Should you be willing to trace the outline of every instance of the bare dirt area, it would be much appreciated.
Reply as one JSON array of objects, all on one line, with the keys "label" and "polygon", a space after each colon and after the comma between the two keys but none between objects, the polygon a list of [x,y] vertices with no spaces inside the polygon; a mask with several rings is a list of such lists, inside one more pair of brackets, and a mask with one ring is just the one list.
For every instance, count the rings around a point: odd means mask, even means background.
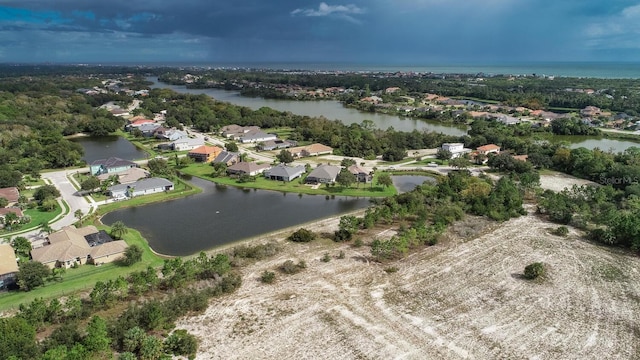
[{"label": "bare dirt area", "polygon": [[[421,250],[395,262],[380,264],[370,260],[368,246],[357,248],[324,240],[306,244],[284,244],[282,252],[275,257],[243,268],[243,284],[237,292],[214,301],[204,314],[182,320],[177,325],[195,334],[202,340],[197,359],[540,359],[627,359],[640,357],[640,259],[627,253],[600,247],[582,240],[573,228],[567,239],[551,235],[549,229],[556,227],[530,214],[499,225],[472,221],[448,233],[441,244]],[[526,264],[539,261],[546,264],[548,275],[543,281],[526,281],[521,275]],[[307,268],[294,275],[283,274],[276,269],[287,259],[306,262]],[[276,271],[276,281],[271,284],[261,283],[260,276],[264,270]],[[388,236],[393,230],[379,229],[363,240],[368,241],[375,236]],[[320,231],[332,231],[338,225],[336,221],[322,223]],[[320,261],[327,251],[332,256],[329,262]],[[345,256],[341,260],[337,256],[342,249]],[[384,271],[396,267],[396,272]],[[480,236],[467,236],[472,232]]]},{"label": "bare dirt area", "polygon": [[555,191],[559,192],[567,188],[570,188],[574,185],[598,185],[597,183],[587,180],[574,177],[566,174],[558,173],[552,174],[540,174],[540,185],[542,189]]}]

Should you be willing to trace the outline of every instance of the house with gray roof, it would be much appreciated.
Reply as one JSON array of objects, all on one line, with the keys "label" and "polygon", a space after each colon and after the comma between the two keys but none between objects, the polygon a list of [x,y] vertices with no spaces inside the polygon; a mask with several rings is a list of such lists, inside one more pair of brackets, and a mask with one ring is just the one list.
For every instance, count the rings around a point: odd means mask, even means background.
[{"label": "house with gray roof", "polygon": [[291,181],[301,176],[305,171],[305,166],[289,166],[285,164],[280,164],[264,172],[265,177],[271,180],[282,181]]},{"label": "house with gray roof", "polygon": [[257,146],[258,150],[264,151],[268,151],[272,150],[289,148],[290,147],[297,146],[297,142],[292,140],[288,140],[276,139],[274,140],[270,140],[262,142],[260,142]]},{"label": "house with gray roof", "polygon": [[262,173],[266,170],[270,168],[271,166],[267,164],[258,164],[254,162],[239,162],[227,168],[227,173],[230,175],[245,175],[254,176]]},{"label": "house with gray roof", "polygon": [[90,171],[92,175],[99,175],[107,173],[115,173],[123,171],[138,166],[135,162],[123,159],[116,157],[111,157],[107,159],[102,159],[94,161],[90,166]]},{"label": "house with gray roof", "polygon": [[227,150],[223,150],[212,162],[213,163],[223,163],[227,165],[228,166],[235,164],[239,161],[239,153],[226,151]]},{"label": "house with gray roof", "polygon": [[254,129],[256,130],[251,130],[238,137],[238,140],[242,143],[252,143],[263,142],[271,140],[276,140],[277,136],[274,134],[268,134],[258,129]]},{"label": "house with gray roof", "polygon": [[131,198],[137,196],[152,194],[160,192],[173,190],[174,184],[167,179],[154,177],[155,178],[147,178],[139,180],[133,183],[125,184],[119,184],[112,186],[107,189],[110,196],[117,199]]},{"label": "house with gray roof", "polygon": [[354,174],[356,177],[357,182],[367,183],[372,181],[373,176],[370,170],[361,167],[357,165],[352,165],[347,168],[347,169],[350,173]]},{"label": "house with gray roof", "polygon": [[198,147],[205,145],[204,139],[200,138],[191,138],[187,137],[185,138],[181,138],[171,143],[170,146],[171,150],[180,151],[192,150]]},{"label": "house with gray roof", "polygon": [[321,165],[311,171],[304,181],[307,183],[313,184],[328,183],[334,183],[341,169],[340,167],[331,165]]}]

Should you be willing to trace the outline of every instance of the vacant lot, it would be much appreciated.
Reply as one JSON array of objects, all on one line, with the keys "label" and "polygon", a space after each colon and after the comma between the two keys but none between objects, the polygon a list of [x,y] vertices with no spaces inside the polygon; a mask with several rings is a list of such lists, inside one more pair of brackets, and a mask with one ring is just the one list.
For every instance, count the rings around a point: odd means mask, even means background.
[{"label": "vacant lot", "polygon": [[[368,261],[369,247],[356,248],[322,241],[308,245],[288,244],[277,258],[259,262],[244,269],[244,283],[237,293],[215,301],[203,315],[183,320],[177,326],[198,334],[201,341],[199,359],[546,359],[627,359],[640,357],[640,260],[635,256],[596,246],[581,240],[573,230],[567,239],[548,234],[553,226],[531,215],[496,226],[480,228],[481,237],[464,241],[454,233],[442,244],[417,252],[402,260],[384,265]],[[521,278],[524,266],[537,260],[547,264],[548,276],[544,281],[530,282]],[[295,275],[284,275],[275,269],[287,259],[307,261],[307,269]],[[258,281],[263,270],[276,271],[276,281],[269,285]],[[333,257],[329,262],[320,261],[326,251]],[[336,257],[341,249],[345,252],[344,260]],[[397,272],[384,272],[391,267],[397,267]],[[336,225],[325,223],[325,231]]]}]

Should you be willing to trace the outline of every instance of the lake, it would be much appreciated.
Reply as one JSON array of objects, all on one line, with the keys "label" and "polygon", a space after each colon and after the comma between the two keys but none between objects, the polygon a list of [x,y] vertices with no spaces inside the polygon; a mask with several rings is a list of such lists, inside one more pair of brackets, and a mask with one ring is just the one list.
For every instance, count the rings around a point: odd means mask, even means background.
[{"label": "lake", "polygon": [[424,131],[433,131],[456,136],[466,135],[466,127],[449,125],[396,116],[377,113],[369,113],[345,107],[339,101],[333,100],[303,101],[272,99],[266,99],[258,97],[249,97],[241,96],[239,91],[219,89],[189,89],[181,85],[172,85],[160,82],[154,76],[146,79],[155,83],[151,88],[167,88],[179,93],[198,94],[206,94],[217,100],[251,108],[257,110],[263,107],[268,107],[280,111],[287,111],[297,115],[316,117],[324,117],[331,120],[339,120],[345,124],[361,123],[365,120],[372,120],[379,129],[387,129],[391,127],[398,131],[409,132],[415,130]]},{"label": "lake", "polygon": [[332,198],[316,195],[302,195],[263,190],[251,190],[222,186],[197,178],[192,178],[192,184],[203,189],[202,193],[175,200],[119,210],[107,214],[102,218],[102,222],[109,225],[121,220],[127,226],[140,231],[154,251],[165,255],[180,256],[190,255],[205,250],[312,221],[366,208],[370,203],[370,199],[338,196]]},{"label": "lake", "polygon": [[109,158],[110,157],[116,157],[128,160],[135,160],[146,159],[147,153],[137,148],[129,141],[119,136],[89,137],[78,137],[72,138],[69,140],[79,143],[83,148],[85,153],[82,159],[90,164],[96,160]]},{"label": "lake", "polygon": [[[345,107],[338,101],[333,100],[303,101],[268,99],[257,97],[245,97],[240,95],[239,91],[235,91],[219,89],[189,89],[181,85],[172,85],[160,82],[154,76],[146,79],[155,83],[151,88],[167,88],[179,93],[200,94],[206,94],[217,100],[248,107],[255,110],[265,106],[280,111],[288,111],[294,114],[317,117],[322,116],[332,120],[337,119],[346,124],[360,123],[364,120],[372,120],[379,129],[386,129],[392,126],[395,130],[409,132],[415,130],[435,131],[450,135],[461,136],[467,133],[464,127],[435,123],[414,119],[375,113],[369,113]],[[640,144],[632,141],[593,137],[579,136],[558,137],[558,141],[567,141],[571,148],[583,147],[591,149],[597,147],[604,150],[622,151],[631,146],[639,146]]]}]

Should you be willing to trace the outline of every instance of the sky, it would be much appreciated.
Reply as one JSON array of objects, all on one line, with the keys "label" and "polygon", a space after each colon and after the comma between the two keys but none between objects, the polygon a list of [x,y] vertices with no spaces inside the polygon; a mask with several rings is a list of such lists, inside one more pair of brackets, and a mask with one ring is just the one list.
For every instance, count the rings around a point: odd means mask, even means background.
[{"label": "sky", "polygon": [[432,64],[454,63],[477,64],[520,62],[589,61],[640,62],[640,0],[324,0],[56,0],[0,0],[0,62],[5,63],[214,63],[299,63]]}]

